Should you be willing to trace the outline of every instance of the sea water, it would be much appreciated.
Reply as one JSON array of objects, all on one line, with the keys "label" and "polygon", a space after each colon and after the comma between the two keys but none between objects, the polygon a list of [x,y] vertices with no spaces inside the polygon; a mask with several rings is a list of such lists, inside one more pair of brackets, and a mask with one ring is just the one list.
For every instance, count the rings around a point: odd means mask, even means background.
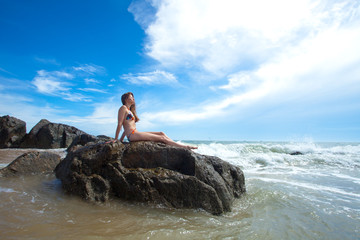
[{"label": "sea water", "polygon": [[[217,156],[241,168],[245,175],[247,192],[239,199],[235,200],[232,211],[219,216],[214,216],[201,210],[172,209],[161,206],[149,206],[145,204],[127,202],[116,199],[104,204],[89,204],[76,197],[67,196],[62,192],[61,183],[54,175],[18,177],[0,179],[0,239],[179,239],[360,239],[360,143],[342,143],[238,142],[197,142],[193,141],[188,143],[198,146],[197,152],[201,154]],[[4,167],[6,156],[13,156],[15,150],[1,150],[0,167]]]}]

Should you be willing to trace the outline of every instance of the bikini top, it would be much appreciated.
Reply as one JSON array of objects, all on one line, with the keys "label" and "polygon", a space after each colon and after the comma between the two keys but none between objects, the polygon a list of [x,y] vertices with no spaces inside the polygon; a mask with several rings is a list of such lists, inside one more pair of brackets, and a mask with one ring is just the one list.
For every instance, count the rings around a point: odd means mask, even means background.
[{"label": "bikini top", "polygon": [[133,114],[128,108],[128,113],[126,117],[126,120],[134,120],[135,119]]}]

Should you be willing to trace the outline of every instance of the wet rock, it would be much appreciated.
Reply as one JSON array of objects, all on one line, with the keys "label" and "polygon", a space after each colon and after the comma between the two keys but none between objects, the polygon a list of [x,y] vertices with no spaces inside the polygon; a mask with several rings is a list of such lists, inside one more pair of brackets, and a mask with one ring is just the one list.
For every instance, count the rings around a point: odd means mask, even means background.
[{"label": "wet rock", "polygon": [[242,170],[216,157],[204,156],[182,148],[178,148],[159,143],[149,142],[136,142],[125,145],[119,142],[105,144],[101,143],[79,148],[75,151],[70,151],[65,159],[56,167],[55,171],[57,178],[61,179],[63,187],[68,193],[78,195],[87,200],[95,202],[105,202],[112,196],[131,201],[154,203],[176,208],[201,208],[213,214],[220,214],[231,210],[232,201],[245,192],[245,182]]},{"label": "wet rock", "polygon": [[26,123],[23,121],[14,117],[8,116],[10,115],[5,115],[7,116],[0,117],[0,148],[3,148],[18,147],[22,138],[25,136],[26,132]]},{"label": "wet rock", "polygon": [[75,138],[80,135],[84,134],[86,133],[74,127],[70,126],[64,124],[52,123],[45,119],[42,119],[38,124],[34,126],[30,133],[26,135],[20,145],[21,148],[38,148],[42,149],[61,148],[65,148],[69,147]]},{"label": "wet rock", "polygon": [[0,177],[18,176],[27,175],[31,175],[54,172],[55,167],[61,162],[61,158],[58,154],[47,152],[42,152],[32,151],[34,152],[29,152],[22,155],[17,158],[6,167],[0,170]]},{"label": "wet rock", "polygon": [[291,152],[290,155],[304,155],[302,152],[296,151],[295,152]]}]

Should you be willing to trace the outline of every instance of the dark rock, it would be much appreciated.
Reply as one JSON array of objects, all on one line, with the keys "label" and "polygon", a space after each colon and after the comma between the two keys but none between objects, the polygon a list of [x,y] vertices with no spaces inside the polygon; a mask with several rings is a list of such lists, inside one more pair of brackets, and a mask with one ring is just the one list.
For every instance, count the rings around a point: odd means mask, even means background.
[{"label": "dark rock", "polygon": [[6,167],[0,170],[0,176],[5,177],[13,176],[28,175],[53,172],[55,168],[60,162],[61,158],[58,154],[47,152],[39,152],[33,151],[35,152],[29,152],[22,155],[17,158]]},{"label": "dark rock", "polygon": [[113,138],[108,137],[104,135],[95,136],[88,134],[85,133],[75,137],[73,141],[67,150],[68,152],[77,150],[79,147],[86,146],[97,143],[105,143],[105,142],[113,140]]},{"label": "dark rock", "polygon": [[201,208],[214,214],[219,214],[231,210],[232,201],[245,192],[245,182],[242,170],[216,157],[204,156],[182,148],[178,148],[159,143],[149,142],[136,142],[125,145],[119,142],[105,144],[95,144],[77,149],[68,153],[67,157],[56,167],[55,171],[57,178],[61,179],[63,187],[68,193],[78,195],[87,200],[95,202],[105,202],[112,196],[127,200],[160,204],[170,207],[181,208]]},{"label": "dark rock", "polygon": [[26,132],[26,123],[23,121],[14,117],[11,117],[7,115],[6,116],[0,117],[0,148],[3,148],[18,147],[22,138],[25,136]]},{"label": "dark rock", "polygon": [[52,123],[45,119],[42,119],[30,132],[30,133],[26,135],[20,145],[21,148],[38,148],[42,149],[59,148],[68,148],[75,138],[80,135],[84,134],[86,133],[74,127],[70,126],[64,124]]},{"label": "dark rock", "polygon": [[114,140],[114,138],[104,135],[99,135],[96,137],[102,141],[106,142],[109,141]]},{"label": "dark rock", "polygon": [[87,144],[91,144],[96,143],[97,139],[98,141],[97,137],[92,135],[88,134],[85,133],[75,137],[73,141],[67,149],[68,152],[72,151],[76,151],[79,147],[86,146]]},{"label": "dark rock", "polygon": [[298,151],[297,151],[290,153],[290,155],[303,155],[303,153]]}]

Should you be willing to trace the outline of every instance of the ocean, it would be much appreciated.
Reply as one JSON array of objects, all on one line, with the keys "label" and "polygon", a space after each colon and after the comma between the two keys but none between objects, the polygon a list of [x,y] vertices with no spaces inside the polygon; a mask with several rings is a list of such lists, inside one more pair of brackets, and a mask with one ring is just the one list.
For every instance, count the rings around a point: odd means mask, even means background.
[{"label": "ocean", "polygon": [[[0,178],[0,239],[211,239],[360,239],[360,143],[266,142],[212,142],[186,141],[199,147],[195,152],[202,154],[217,156],[241,168],[244,172],[247,192],[234,202],[232,211],[219,216],[214,216],[201,210],[179,209],[172,209],[161,206],[151,206],[114,199],[104,204],[93,204],[87,203],[76,197],[66,195],[62,192],[61,183],[54,175]],[[0,149],[0,168],[4,167],[16,157],[27,150],[11,149]],[[65,155],[64,149],[52,150]]]}]

